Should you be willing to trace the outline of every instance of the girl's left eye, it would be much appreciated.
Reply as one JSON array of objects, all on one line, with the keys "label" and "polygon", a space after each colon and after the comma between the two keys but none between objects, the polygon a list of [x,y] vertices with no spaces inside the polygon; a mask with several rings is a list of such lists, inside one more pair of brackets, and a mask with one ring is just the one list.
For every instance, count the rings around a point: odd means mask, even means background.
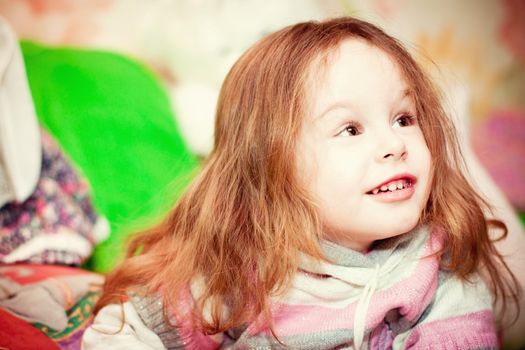
[{"label": "girl's left eye", "polygon": [[410,115],[403,115],[399,117],[394,121],[394,127],[407,127],[416,124],[416,118]]}]

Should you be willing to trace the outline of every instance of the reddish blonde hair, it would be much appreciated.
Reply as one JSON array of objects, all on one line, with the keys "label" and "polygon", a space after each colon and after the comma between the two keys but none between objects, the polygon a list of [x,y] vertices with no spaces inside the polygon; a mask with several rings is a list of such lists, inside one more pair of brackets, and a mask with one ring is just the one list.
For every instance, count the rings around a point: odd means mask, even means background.
[{"label": "reddish blonde hair", "polygon": [[[506,230],[502,222],[487,222],[483,210],[488,205],[473,189],[461,171],[462,159],[453,126],[443,110],[436,91],[422,70],[398,41],[370,23],[346,17],[319,22],[307,22],[287,27],[264,38],[248,50],[233,66],[223,84],[217,108],[214,147],[201,172],[180,199],[174,209],[160,225],[133,238],[129,247],[126,260],[108,276],[103,294],[97,305],[96,310],[109,303],[118,302],[130,292],[146,294],[155,293],[162,289],[165,305],[175,306],[179,294],[198,276],[204,279],[204,289],[194,305],[195,324],[208,334],[223,331],[252,321],[262,314],[271,325],[269,296],[287,290],[290,279],[298,269],[298,251],[322,259],[318,241],[322,226],[312,199],[300,185],[295,172],[295,142],[306,112],[304,104],[308,74],[315,59],[334,50],[343,39],[361,39],[383,50],[396,62],[414,94],[419,122],[433,159],[433,182],[429,200],[421,220],[433,229],[439,227],[447,233],[444,267],[464,279],[481,267],[487,272],[495,296],[505,301],[509,295],[517,297],[516,280],[495,248],[488,234],[488,225],[493,224]],[[211,305],[211,318],[202,318],[204,304]],[[225,318],[221,312],[224,305],[228,305],[229,313]]]}]

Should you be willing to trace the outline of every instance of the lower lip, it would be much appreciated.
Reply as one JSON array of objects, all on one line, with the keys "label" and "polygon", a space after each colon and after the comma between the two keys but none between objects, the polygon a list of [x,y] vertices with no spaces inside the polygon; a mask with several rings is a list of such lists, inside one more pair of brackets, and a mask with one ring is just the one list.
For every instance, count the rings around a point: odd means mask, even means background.
[{"label": "lower lip", "polygon": [[409,199],[414,193],[415,191],[414,185],[406,188],[398,190],[392,191],[383,192],[379,192],[376,194],[370,194],[368,195],[383,202],[389,203],[401,201]]}]

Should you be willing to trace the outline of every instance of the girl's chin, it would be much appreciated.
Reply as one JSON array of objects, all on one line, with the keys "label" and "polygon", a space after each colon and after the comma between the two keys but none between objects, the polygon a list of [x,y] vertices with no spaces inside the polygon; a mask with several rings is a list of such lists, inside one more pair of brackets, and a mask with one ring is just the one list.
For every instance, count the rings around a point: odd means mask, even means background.
[{"label": "girl's chin", "polygon": [[418,222],[418,220],[417,219],[414,223],[410,223],[398,226],[399,227],[393,227],[382,237],[377,239],[385,239],[400,236],[411,231],[417,226]]},{"label": "girl's chin", "polygon": [[395,237],[400,236],[413,230],[419,223],[419,218],[407,218],[404,220],[398,220],[395,222],[389,222],[383,221],[381,225],[370,225],[367,227],[373,227],[373,230],[364,230],[360,232],[345,232],[333,230],[325,230],[325,234],[321,238],[353,250],[365,253],[369,251],[374,242]]}]

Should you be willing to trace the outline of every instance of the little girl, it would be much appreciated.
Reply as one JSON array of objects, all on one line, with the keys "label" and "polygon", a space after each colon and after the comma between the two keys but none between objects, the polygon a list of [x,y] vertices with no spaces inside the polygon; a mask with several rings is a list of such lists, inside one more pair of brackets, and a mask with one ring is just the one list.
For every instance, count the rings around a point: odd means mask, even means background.
[{"label": "little girl", "polygon": [[[202,171],[161,225],[134,238],[124,263],[108,276],[93,325],[84,333],[84,349],[149,349],[282,348],[299,349],[388,348],[485,349],[498,347],[492,307],[495,296],[505,307],[508,296],[517,296],[515,280],[488,236],[488,226],[506,227],[500,222],[487,222],[482,211],[488,205],[477,195],[462,173],[456,135],[429,80],[404,48],[394,39],[371,24],[352,18],[340,18],[321,22],[302,23],[282,29],[255,44],[236,63],[225,80],[218,103],[214,148]],[[486,287],[479,274],[483,274],[490,288]]]}]

